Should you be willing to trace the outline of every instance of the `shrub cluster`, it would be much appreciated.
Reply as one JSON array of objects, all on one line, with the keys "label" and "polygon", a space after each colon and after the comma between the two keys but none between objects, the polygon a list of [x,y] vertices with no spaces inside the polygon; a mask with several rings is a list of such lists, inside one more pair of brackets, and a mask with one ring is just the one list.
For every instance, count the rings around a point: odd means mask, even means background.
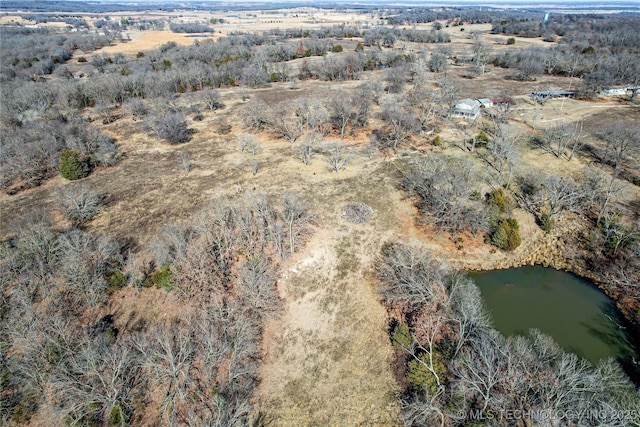
[{"label": "shrub cluster", "polygon": [[519,229],[519,224],[515,218],[499,218],[495,223],[493,232],[491,235],[491,243],[501,249],[510,251],[516,249],[521,243],[521,239]]}]

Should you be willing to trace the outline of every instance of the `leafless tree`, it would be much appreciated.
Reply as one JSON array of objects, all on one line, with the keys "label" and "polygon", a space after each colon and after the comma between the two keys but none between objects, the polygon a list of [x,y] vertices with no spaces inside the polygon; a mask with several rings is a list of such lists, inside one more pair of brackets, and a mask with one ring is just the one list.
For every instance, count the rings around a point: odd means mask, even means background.
[{"label": "leafless tree", "polygon": [[482,412],[483,414],[492,403],[497,403],[496,407],[501,407],[500,402],[501,398],[498,388],[508,380],[507,375],[509,371],[508,366],[510,359],[508,355],[508,348],[504,340],[497,331],[490,333],[484,333],[472,339],[471,346],[462,351],[460,359],[454,363],[453,369],[459,380],[459,385],[464,393],[470,398],[474,395],[478,395],[482,401]]},{"label": "leafless tree", "polygon": [[317,96],[300,98],[297,102],[297,106],[296,108],[304,119],[304,129],[305,133],[316,133],[322,136],[326,135],[330,130],[330,124],[329,126],[330,117],[328,109],[322,101],[322,98],[318,93]]},{"label": "leafless tree", "polygon": [[70,183],[62,188],[57,193],[58,201],[62,210],[66,217],[76,225],[81,225],[90,220],[99,213],[103,205],[103,201],[104,197],[96,191],[91,190],[88,186],[83,183],[76,185]]},{"label": "leafless tree", "polygon": [[110,346],[87,342],[79,352],[71,356],[63,369],[59,370],[58,376],[54,380],[54,388],[58,394],[58,403],[68,420],[79,423],[95,420],[101,423],[109,422],[114,425],[124,426],[129,424],[130,417],[133,410],[133,393],[139,380],[139,361],[137,357],[137,353],[129,341],[124,340]]},{"label": "leafless tree", "polygon": [[585,197],[584,189],[570,176],[554,175],[543,179],[542,186],[543,200],[548,203],[549,219],[567,209],[572,210],[579,210]]},{"label": "leafless tree", "polygon": [[270,110],[266,103],[258,99],[254,99],[247,103],[242,110],[242,119],[246,128],[258,131],[262,130],[267,125],[270,123],[270,118],[268,114]]},{"label": "leafless tree", "polygon": [[350,124],[354,116],[354,110],[350,100],[350,98],[333,94],[328,103],[328,108],[330,112],[329,119],[338,131],[342,140],[344,138],[348,125]]},{"label": "leafless tree", "polygon": [[439,96],[438,103],[443,106],[447,109],[453,108],[455,103],[458,98],[460,87],[447,73],[443,73],[437,80],[437,86],[439,89]]},{"label": "leafless tree", "polygon": [[261,146],[256,137],[252,135],[248,134],[243,134],[239,136],[239,143],[241,151],[242,152],[246,151],[250,153],[254,158],[261,150]]},{"label": "leafless tree", "polygon": [[125,108],[129,111],[133,118],[133,120],[141,119],[143,117],[150,111],[144,100],[140,98],[136,97],[134,98],[129,98],[125,104]]},{"label": "leafless tree", "polygon": [[312,217],[305,201],[296,196],[292,193],[285,193],[283,197],[283,204],[282,217],[288,229],[289,243],[289,248],[292,255],[295,251],[296,243],[297,238],[306,231],[307,227],[312,220]]},{"label": "leafless tree", "polygon": [[584,144],[582,132],[582,122],[577,122],[575,123],[567,123],[557,126],[545,129],[542,135],[542,141],[545,147],[553,153],[556,157],[561,158],[566,154],[567,150],[570,150],[567,156],[568,160],[572,159],[576,151],[578,151]]},{"label": "leafless tree", "polygon": [[403,417],[405,421],[405,425],[424,425],[444,427],[448,418],[443,408],[446,404],[444,402],[444,388],[439,388],[434,394],[425,389],[421,394],[412,396],[403,400]]},{"label": "leafless tree", "polygon": [[99,235],[94,235],[77,230],[72,230],[60,237],[61,263],[59,273],[66,283],[65,291],[72,304],[70,308],[79,310],[88,306],[92,307],[104,301],[107,296],[106,274],[120,267],[122,260],[120,254],[120,247],[114,239]]},{"label": "leafless tree", "polygon": [[170,425],[175,425],[179,416],[182,407],[186,402],[189,385],[192,380],[192,360],[194,356],[194,342],[188,327],[180,322],[176,322],[171,326],[157,326],[147,332],[142,336],[136,338],[136,346],[145,362],[145,368],[148,373],[150,381],[161,389],[164,394],[161,405],[162,418]]},{"label": "leafless tree", "polygon": [[187,250],[187,244],[190,239],[189,230],[184,224],[178,222],[170,221],[163,229],[160,235],[152,237],[151,241],[150,248],[155,260],[156,266],[161,267],[167,266],[176,259],[184,258]]},{"label": "leafless tree", "polygon": [[276,278],[275,269],[268,260],[264,259],[248,260],[241,269],[238,277],[239,295],[244,301],[244,305],[260,313],[260,316],[267,316],[277,313],[280,309],[281,304],[276,287]]},{"label": "leafless tree", "polygon": [[400,308],[405,311],[414,311],[427,304],[432,300],[432,283],[443,283],[447,270],[443,262],[435,258],[421,248],[389,243],[384,245],[380,258],[377,263],[377,273],[380,280],[380,292],[390,306]]},{"label": "leafless tree", "polygon": [[608,213],[610,205],[617,195],[621,194],[625,190],[626,186],[623,182],[615,178],[615,175],[611,175],[596,167],[595,166],[585,167],[582,182],[585,189],[585,200],[587,209],[592,208],[597,212],[597,223],[600,223],[603,217]]},{"label": "leafless tree", "polygon": [[479,289],[472,281],[462,274],[456,273],[450,275],[449,279],[450,285],[449,291],[451,295],[452,306],[454,313],[452,320],[457,330],[457,344],[454,352],[454,356],[458,354],[461,350],[471,339],[482,331],[487,329],[490,324],[489,318],[482,304],[482,299]]},{"label": "leafless tree", "polygon": [[489,59],[489,55],[490,47],[485,43],[478,40],[473,43],[472,48],[472,69],[476,72],[481,75],[485,73],[486,62],[487,63]]},{"label": "leafless tree", "polygon": [[295,108],[292,110],[286,106],[282,106],[275,111],[273,121],[273,128],[277,135],[286,139],[292,144],[296,142],[303,132],[305,123],[305,118],[303,112],[300,108]]},{"label": "leafless tree", "polygon": [[387,128],[382,134],[383,143],[387,147],[391,149],[395,152],[399,146],[406,142],[412,134],[419,130],[419,124],[414,117],[409,107],[408,103],[394,98],[388,98],[382,102],[382,109],[380,116],[384,122]]},{"label": "leafless tree", "polygon": [[440,73],[447,70],[449,65],[448,63],[447,56],[439,52],[435,52],[431,54],[428,64],[430,72]]},{"label": "leafless tree", "polygon": [[211,88],[203,91],[203,98],[207,107],[210,111],[214,111],[223,108],[223,103],[222,103],[219,91],[216,89]]},{"label": "leafless tree", "polygon": [[347,150],[346,146],[340,143],[336,142],[327,143],[325,148],[326,158],[330,166],[333,171],[338,172],[346,167],[349,163],[351,159],[351,153]]},{"label": "leafless tree", "polygon": [[431,155],[412,161],[402,183],[402,188],[410,194],[416,196],[416,205],[426,219],[446,232],[456,233],[466,228],[476,232],[486,228],[486,210],[480,201],[472,200],[471,196],[474,191],[478,178],[471,163],[464,161],[457,161],[436,155]]},{"label": "leafless tree", "polygon": [[186,119],[179,113],[169,113],[154,120],[152,125],[154,131],[158,137],[166,141],[170,144],[179,144],[188,141],[190,133],[188,129]]},{"label": "leafless tree", "polygon": [[179,156],[179,163],[182,169],[187,173],[191,171],[193,165],[192,164],[187,153],[180,153]]},{"label": "leafless tree", "polygon": [[312,137],[304,137],[300,143],[300,144],[295,147],[295,152],[297,157],[303,164],[308,165],[310,164],[313,157],[314,157],[316,148],[314,142],[315,137],[311,136]]},{"label": "leafless tree", "polygon": [[406,68],[403,66],[397,66],[388,69],[384,80],[388,83],[387,90],[388,93],[398,93],[402,92],[407,80],[406,76],[407,72]]}]

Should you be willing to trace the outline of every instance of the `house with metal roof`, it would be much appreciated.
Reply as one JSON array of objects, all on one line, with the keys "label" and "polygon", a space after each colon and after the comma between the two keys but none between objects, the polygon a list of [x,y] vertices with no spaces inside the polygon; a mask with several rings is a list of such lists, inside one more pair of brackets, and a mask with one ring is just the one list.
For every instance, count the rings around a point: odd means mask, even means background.
[{"label": "house with metal roof", "polygon": [[558,98],[571,98],[575,96],[577,92],[573,91],[561,90],[557,90],[555,91],[542,91],[532,92],[531,95],[537,102],[543,102],[549,99]]},{"label": "house with metal roof", "polygon": [[469,120],[473,120],[477,119],[480,115],[480,107],[481,103],[477,100],[467,98],[459,101],[454,105],[451,115],[451,117],[459,117],[464,118]]}]

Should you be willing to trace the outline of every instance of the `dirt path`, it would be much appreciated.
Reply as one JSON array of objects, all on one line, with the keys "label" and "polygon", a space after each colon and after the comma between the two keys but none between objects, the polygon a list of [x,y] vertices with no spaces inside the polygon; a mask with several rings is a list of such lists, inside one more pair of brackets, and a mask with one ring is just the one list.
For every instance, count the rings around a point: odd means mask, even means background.
[{"label": "dirt path", "polygon": [[384,236],[373,232],[371,225],[343,225],[317,230],[313,238],[284,271],[279,282],[280,292],[286,303],[286,310],[283,316],[268,327],[265,343],[265,359],[262,371],[262,382],[258,395],[267,425],[288,426],[388,426],[399,425],[399,409],[397,405],[397,385],[390,369],[392,350],[388,340],[386,314],[366,274]]}]

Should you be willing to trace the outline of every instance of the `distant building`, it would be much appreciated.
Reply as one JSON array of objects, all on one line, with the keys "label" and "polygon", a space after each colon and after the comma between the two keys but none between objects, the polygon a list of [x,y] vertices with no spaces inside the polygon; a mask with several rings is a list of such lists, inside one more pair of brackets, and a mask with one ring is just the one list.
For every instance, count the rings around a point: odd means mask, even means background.
[{"label": "distant building", "polygon": [[601,94],[605,96],[623,96],[627,95],[627,87],[607,87],[602,90]]},{"label": "distant building", "polygon": [[491,102],[495,105],[507,104],[514,103],[513,98],[506,96],[504,97],[491,98]]},{"label": "distant building", "polygon": [[477,100],[467,99],[469,98],[458,101],[454,106],[451,116],[464,118],[469,120],[473,120],[477,119],[480,115],[480,102]]},{"label": "distant building", "polygon": [[532,92],[531,97],[536,101],[541,103],[549,99],[560,98],[571,98],[575,97],[576,93],[575,91],[559,90],[554,91],[542,91]]}]

